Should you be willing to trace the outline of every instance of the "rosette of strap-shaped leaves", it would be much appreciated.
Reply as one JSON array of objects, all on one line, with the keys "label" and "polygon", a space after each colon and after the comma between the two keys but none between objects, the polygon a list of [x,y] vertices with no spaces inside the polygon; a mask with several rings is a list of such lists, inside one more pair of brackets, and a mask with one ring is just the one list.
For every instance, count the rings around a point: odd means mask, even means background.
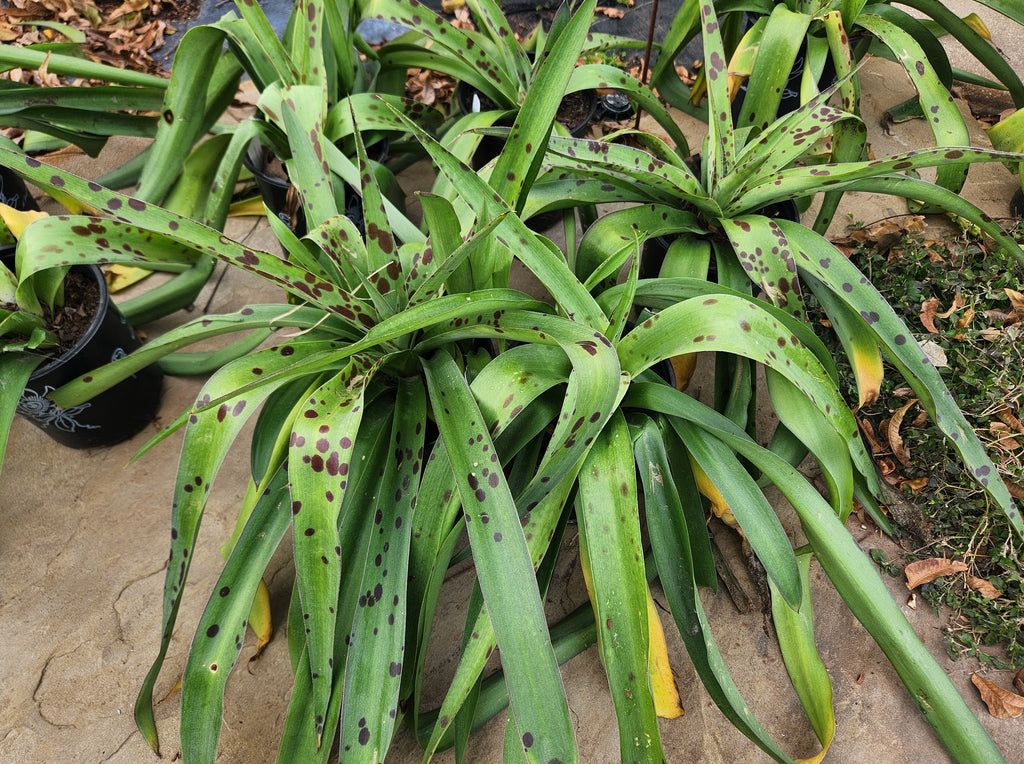
[{"label": "rosette of strap-shaped leaves", "polygon": [[[422,231],[386,205],[360,148],[356,179],[362,185],[368,236],[364,243],[323,189],[340,154],[314,130],[326,111],[305,108],[303,85],[280,89],[296,182],[315,227],[301,240],[275,224],[287,256],[256,251],[184,217],[14,156],[9,161],[38,185],[60,185],[107,217],[34,223],[25,234],[50,243],[49,265],[118,234],[155,241],[173,259],[175,246],[202,251],[278,284],[304,305],[260,305],[175,328],[133,355],[56,393],[65,404],[155,358],[204,338],[249,329],[301,329],[222,367],[171,429],[186,429],[172,507],[172,554],[165,585],[162,649],[139,699],[136,718],[153,743],[152,689],[174,626],[210,484],[245,420],[257,416],[251,442],[253,477],[238,538],[195,633],[183,682],[182,750],[190,761],[214,758],[227,675],[239,652],[249,608],[270,554],[288,534],[295,550],[296,580],[289,616],[289,643],[296,675],[280,760],[325,761],[337,735],[345,761],[380,761],[404,710],[429,751],[451,743],[461,750],[472,726],[510,703],[508,754],[531,761],[579,759],[556,663],[597,637],[615,705],[623,754],[661,760],[657,698],[647,680],[654,641],[647,603],[648,577],[658,575],[688,652],[713,699],[732,722],[777,761],[793,760],[753,719],[719,654],[698,593],[716,582],[701,495],[712,485],[732,512],[772,583],[787,667],[823,747],[832,737],[831,690],[814,652],[805,555],[796,553],[760,486],[773,483],[792,501],[816,558],[896,668],[950,749],[963,761],[999,761],[999,752],[914,634],[868,560],[842,525],[856,495],[868,502],[877,482],[848,406],[840,394],[833,359],[805,321],[800,290],[816,291],[866,386],[884,348],[1018,531],[1017,509],[999,490],[992,465],[908,331],[853,266],[809,229],[751,214],[782,178],[789,192],[810,193],[815,167],[789,167],[800,154],[792,135],[837,122],[819,103],[791,118],[756,151],[717,122],[700,178],[670,156],[546,136],[572,67],[558,67],[526,95],[542,144],[527,145],[513,127],[504,160],[513,173],[483,179],[426,134],[418,137],[458,194],[455,202],[425,194]],[[532,204],[534,163],[647,194],[647,204],[601,218],[567,253],[526,228],[515,209]],[[443,580],[465,531],[477,573],[458,667],[440,708],[422,713],[424,661]],[[546,626],[543,606],[569,510],[576,512],[592,601],[562,624]],[[661,381],[649,371],[660,360],[707,349],[727,360],[728,384],[718,406],[706,406]],[[672,258],[683,260],[674,277],[639,281],[638,242],[659,232],[689,234]],[[767,369],[771,401],[785,426],[767,449],[752,437],[748,419],[754,363]],[[843,184],[870,180],[932,193],[886,162],[848,167]],[[513,261],[535,273],[547,294],[545,302],[507,288]],[[811,451],[829,485],[826,499],[792,465]],[[501,652],[502,673],[483,678],[488,655]],[[710,83],[714,103],[724,102],[724,72]],[[718,259],[719,281],[706,279],[710,252]],[[651,547],[641,548],[641,523],[648,524]],[[705,3],[705,29],[713,34],[712,8]],[[612,279],[632,257],[624,283]],[[115,246],[110,259],[134,256]]]},{"label": "rosette of strap-shaped leaves", "polygon": [[[904,4],[918,12],[916,16],[890,2],[869,3],[865,0],[763,0],[753,3],[734,3],[727,0],[713,3],[722,24],[725,54],[734,83],[749,77],[746,96],[739,111],[737,126],[763,130],[776,115],[783,90],[798,89],[803,104],[816,95],[828,69],[841,79],[853,71],[853,76],[843,84],[843,109],[858,113],[860,88],[854,65],[868,50],[900,62],[918,93],[914,99],[892,108],[909,116],[924,116],[938,147],[954,147],[969,144],[967,127],[949,92],[955,79],[1007,89],[1018,107],[1024,106],[1024,82],[989,40],[988,30],[976,15],[961,19],[938,0],[915,0]],[[699,3],[686,3],[672,23],[651,78],[665,98],[678,107],[693,110],[692,91],[682,84],[672,64],[675,56],[690,39],[701,34]],[[994,80],[952,68],[940,38],[947,35],[960,42]],[[964,182],[965,168],[959,164],[939,167],[937,183],[956,192]],[[1021,9],[1002,0],[984,3],[1013,21],[1024,23]],[[713,105],[703,114],[715,115]],[[700,87],[706,86],[706,77],[700,78]]]}]

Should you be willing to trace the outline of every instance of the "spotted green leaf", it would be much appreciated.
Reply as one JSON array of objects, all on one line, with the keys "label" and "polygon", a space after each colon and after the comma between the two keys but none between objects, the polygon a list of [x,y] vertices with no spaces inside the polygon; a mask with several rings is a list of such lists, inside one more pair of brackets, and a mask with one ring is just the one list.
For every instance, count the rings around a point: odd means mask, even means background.
[{"label": "spotted green leaf", "polygon": [[354,619],[349,638],[342,703],[340,747],[346,761],[378,762],[384,758],[392,737],[399,714],[399,691],[404,671],[406,638],[407,590],[409,575],[409,551],[420,477],[424,463],[424,444],[426,417],[426,400],[421,378],[409,378],[399,383],[387,466],[378,493]]},{"label": "spotted green leaf", "polygon": [[197,627],[182,680],[182,724],[181,737],[182,755],[186,760],[213,762],[222,719],[224,691],[230,671],[242,647],[250,610],[263,572],[290,524],[286,470],[278,470],[270,485],[256,503],[222,571]]},{"label": "spotted green leaf", "polygon": [[598,437],[593,448],[583,463],[576,504],[580,535],[580,557],[597,623],[598,643],[610,687],[618,724],[621,755],[632,760],[658,762],[664,760],[649,674],[650,637],[647,616],[647,585],[644,572],[632,442],[623,414],[618,412]]},{"label": "spotted green leaf", "polygon": [[[626,399],[629,403],[670,415],[674,424],[679,420],[690,421],[761,469],[788,499],[798,514],[805,534],[822,566],[844,600],[882,649],[932,726],[956,760],[981,764],[1003,761],[1003,757],[944,671],[917,636],[880,578],[877,570],[815,488],[802,477],[796,469],[753,441],[730,421],[695,400],[664,385],[634,385]],[[670,596],[669,601],[677,620],[691,607],[682,597]],[[681,621],[680,632],[687,640],[686,621]],[[781,762],[789,759],[776,756]]]},{"label": "spotted green leaf", "polygon": [[[471,392],[451,358],[440,352],[426,363],[425,372],[431,399],[444,399],[444,405],[435,407],[441,434],[462,500],[480,583],[506,668],[506,679],[521,743],[530,761],[547,762],[554,758],[568,763],[577,759],[574,735],[553,652],[551,648],[533,567],[517,511],[481,413],[473,400]],[[475,445],[466,447],[467,429]]]}]

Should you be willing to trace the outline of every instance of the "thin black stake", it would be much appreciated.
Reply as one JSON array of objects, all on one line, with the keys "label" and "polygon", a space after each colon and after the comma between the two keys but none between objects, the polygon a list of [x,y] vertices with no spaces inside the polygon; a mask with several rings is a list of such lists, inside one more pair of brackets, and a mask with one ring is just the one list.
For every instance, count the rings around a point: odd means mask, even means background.
[{"label": "thin black stake", "polygon": [[[649,70],[649,65],[653,42],[653,39],[659,5],[659,0],[653,0],[653,2],[646,45],[641,77],[641,84],[647,84],[647,78]],[[638,103],[637,108],[635,127],[636,131],[640,129],[640,123],[642,112],[640,105]]]}]

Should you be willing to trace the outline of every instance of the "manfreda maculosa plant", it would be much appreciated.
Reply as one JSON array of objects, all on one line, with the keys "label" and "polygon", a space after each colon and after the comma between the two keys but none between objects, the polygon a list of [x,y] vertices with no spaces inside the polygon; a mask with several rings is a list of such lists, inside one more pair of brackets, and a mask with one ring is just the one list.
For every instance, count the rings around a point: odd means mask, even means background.
[{"label": "manfreda maculosa plant", "polygon": [[[182,750],[188,760],[213,760],[228,669],[237,657],[252,599],[269,556],[291,526],[298,578],[289,619],[289,642],[297,675],[280,760],[323,760],[338,733],[345,761],[381,760],[404,707],[428,748],[464,741],[477,716],[500,708],[504,689],[510,697],[509,754],[538,761],[579,759],[555,664],[612,619],[620,639],[602,639],[600,648],[618,713],[623,754],[661,760],[655,683],[646,681],[655,628],[648,617],[646,577],[658,574],[680,632],[709,692],[730,719],[777,761],[792,761],[752,718],[722,663],[701,608],[698,586],[715,585],[701,496],[718,494],[733,512],[774,587],[773,607],[794,683],[824,747],[834,732],[827,674],[814,656],[807,583],[808,550],[812,550],[860,619],[885,649],[955,756],[964,761],[999,761],[999,753],[907,624],[870,563],[842,526],[858,476],[870,487],[872,472],[826,351],[790,303],[754,298],[742,267],[722,257],[728,283],[674,277],[641,284],[635,256],[624,285],[607,282],[652,231],[710,232],[720,223],[744,253],[743,225],[779,244],[778,259],[797,258],[798,244],[817,255],[816,237],[795,225],[761,223],[753,216],[707,218],[679,208],[678,195],[598,222],[568,254],[525,228],[514,209],[530,200],[530,178],[517,172],[542,161],[513,127],[502,161],[511,169],[485,181],[424,135],[421,140],[459,195],[455,203],[424,195],[424,235],[385,206],[360,153],[369,235],[364,244],[317,190],[322,166],[302,158],[335,154],[308,130],[289,131],[299,188],[321,222],[301,241],[278,228],[287,260],[235,243],[192,221],[21,159],[12,164],[37,183],[59,182],[110,217],[89,221],[105,230],[76,235],[99,238],[130,223],[154,239],[213,253],[302,297],[306,305],[258,306],[175,329],[134,356],[57,394],[64,403],[143,362],[211,335],[285,326],[305,333],[227,365],[211,379],[194,407],[175,423],[186,430],[172,519],[172,554],[164,600],[166,650],[208,489],[228,446],[263,401],[252,440],[253,483],[242,509],[238,540],[197,629],[183,683]],[[765,364],[773,378],[773,401],[807,443],[830,479],[827,501],[791,466],[797,447],[763,449],[735,419],[695,401],[648,373],[657,361],[700,349]],[[983,482],[991,466],[933,372],[913,354],[909,332],[846,264],[799,265],[865,313],[862,336],[891,351],[961,445],[967,464]],[[422,662],[440,586],[465,528],[479,578],[457,676],[437,714],[421,714]],[[569,506],[576,510],[593,608],[548,631],[540,608]],[[637,177],[669,195],[668,161],[630,153],[600,165],[598,146],[555,138],[549,146],[560,156],[580,151],[605,178]],[[742,459],[783,490],[798,512],[811,548],[794,550]],[[507,268],[516,258],[536,274],[549,292],[550,304],[507,289]],[[530,115],[544,114],[544,143],[569,66],[549,87],[530,90]],[[155,741],[150,706],[159,659],[140,698],[137,718]],[[501,649],[504,673],[481,681],[483,667],[494,645]],[[640,542],[640,492],[651,537],[648,572]],[[26,236],[53,243],[56,221],[27,228]],[[726,147],[707,171],[717,178],[735,157]],[[634,305],[648,308],[636,329],[625,329]],[[988,486],[1019,530],[1016,508]],[[777,271],[766,254],[761,261],[767,287]],[[60,263],[71,249],[59,247],[48,256]]]},{"label": "manfreda maculosa plant", "polygon": [[19,282],[14,256],[15,235],[38,213],[19,211],[0,203],[0,252],[10,256],[10,263],[0,263],[0,379],[4,380],[0,386],[0,469],[2,465],[10,428],[23,392],[33,371],[46,360],[58,343],[58,339],[46,324],[45,313],[63,305],[63,280],[68,267],[56,269],[34,282],[34,289],[18,292]]},{"label": "manfreda maculosa plant", "polygon": [[[73,81],[78,79],[102,82],[94,86],[66,85],[44,88],[5,81],[0,89],[0,125],[27,130],[23,140],[38,150],[73,144],[95,157],[112,136],[154,137],[156,141],[99,179],[102,185],[120,188],[142,181],[137,196],[222,227],[230,200],[224,190],[233,188],[240,163],[217,163],[226,145],[225,136],[203,141],[230,104],[237,90],[241,69],[228,57],[217,52],[202,71],[194,67],[194,56],[177,56],[169,78],[118,68],[66,53],[1,44],[0,67],[42,68]],[[213,260],[204,256],[169,282],[121,305],[123,314],[131,324],[144,323],[189,305],[212,272]],[[187,32],[183,41],[186,51],[192,50],[194,36]],[[45,135],[50,142],[37,140],[37,135]]]},{"label": "manfreda maculosa plant", "polygon": [[[904,326],[861,274],[825,239],[795,222],[769,219],[757,211],[781,200],[826,190],[870,190],[926,200],[976,223],[998,240],[1006,254],[1021,259],[1021,249],[985,215],[952,192],[905,175],[903,171],[950,161],[997,161],[1020,157],[962,148],[925,150],[883,160],[798,166],[815,139],[851,119],[845,113],[823,106],[828,93],[756,134],[734,130],[728,105],[725,65],[710,3],[702,5],[705,50],[709,51],[708,77],[712,119],[699,176],[664,146],[652,155],[634,148],[553,137],[547,161],[556,170],[571,172],[563,181],[568,189],[576,176],[595,177],[625,193],[644,194],[649,205],[605,216],[586,233],[575,256],[576,277],[596,290],[601,307],[625,316],[630,305],[657,311],[617,344],[618,352],[644,347],[644,358],[653,363],[672,353],[650,353],[643,337],[663,326],[666,316],[682,310],[680,301],[717,291],[706,282],[711,253],[715,255],[720,289],[728,294],[762,292],[764,299],[799,323],[805,320],[802,292],[809,289],[823,306],[857,376],[861,405],[877,395],[884,353],[926,404],[935,422],[960,452],[965,464],[1019,533],[1022,528],[1019,514],[993,466],[940,379]],[[865,454],[852,419],[826,426],[817,416],[834,417],[836,401],[823,405],[821,397],[795,393],[767,363],[770,401],[782,424],[772,438],[771,453],[794,465],[809,451],[815,455],[828,482],[830,498],[840,519],[848,516],[854,494],[871,507],[879,491],[873,465]],[[718,354],[724,385],[716,379],[716,406],[736,428],[752,433],[753,368],[746,359]],[[901,619],[901,633],[885,632],[870,600],[846,588],[849,580],[842,576],[833,581],[897,666],[909,688],[916,686],[914,662],[901,659],[900,652],[909,632]],[[614,277],[647,237],[678,233],[659,279],[616,285]],[[979,725],[960,703],[956,715],[931,720],[956,757],[971,761],[972,737],[983,739]],[[734,484],[732,498],[723,486],[744,471],[722,472],[719,459],[704,457],[696,477],[710,476],[714,489],[705,491],[733,510],[750,504],[750,495]],[[932,663],[928,671],[947,697],[955,692]],[[704,343],[711,333],[672,325],[679,338],[695,331]],[[933,694],[919,695],[918,700],[931,714]],[[818,347],[794,329],[791,341]],[[736,516],[749,541],[750,521]],[[975,761],[994,755],[990,744]],[[827,353],[819,353],[819,361],[828,369]],[[890,608],[891,597],[876,606]],[[744,333],[752,325],[740,318]]]},{"label": "manfreda maculosa plant", "polygon": [[[870,50],[901,63],[918,94],[904,104],[893,104],[891,110],[897,119],[924,117],[938,147],[969,145],[968,129],[949,92],[954,79],[1006,89],[1018,107],[1024,106],[1024,82],[989,40],[989,32],[975,13],[962,20],[939,0],[913,0],[902,4],[917,12],[916,16],[892,3],[861,0],[760,0],[750,4],[727,1],[714,3],[724,31],[724,43],[733,95],[741,82],[749,77],[749,86],[738,115],[737,127],[764,128],[775,117],[783,91],[796,86],[804,103],[815,95],[825,72],[830,69],[838,78],[854,73],[842,86],[843,108],[858,114],[861,88],[854,65]],[[680,81],[673,65],[674,58],[688,41],[699,33],[699,2],[686,2],[672,23],[651,80],[670,104],[693,111],[691,99],[700,96],[701,87],[692,92]],[[957,40],[995,80],[952,68],[941,39],[946,34]],[[953,191],[961,189],[965,175],[965,165],[940,166],[936,183]],[[983,3],[1012,20],[1024,24],[1024,10],[1004,0]],[[790,76],[795,64],[801,75],[794,84]],[[745,19],[754,19],[748,28]]]},{"label": "manfreda maculosa plant", "polygon": [[[414,0],[361,0],[359,7],[361,17],[381,19],[402,25],[410,31],[386,43],[377,53],[383,70],[396,70],[404,74],[411,67],[422,67],[442,72],[471,87],[487,98],[495,106],[456,118],[446,132],[445,142],[460,158],[467,159],[475,149],[481,135],[477,130],[491,127],[505,115],[518,113],[532,87],[544,80],[560,37],[573,15],[593,18],[595,2],[560,3],[549,32],[539,26],[524,42],[517,39],[495,0],[471,0],[467,4],[478,29],[457,29],[428,7]],[[583,63],[575,66],[564,93],[611,87],[624,93],[659,122],[678,145],[685,146],[686,140],[652,90],[615,66],[598,63]],[[592,33],[579,45],[573,45],[578,60],[606,51],[642,47],[643,42],[615,36]]]},{"label": "manfreda maculosa plant", "polygon": [[[177,421],[187,429],[172,519],[172,556],[165,596],[165,640],[138,702],[138,721],[150,740],[156,741],[151,708],[153,686],[172,630],[208,487],[238,427],[264,403],[253,441],[255,468],[237,542],[197,634],[183,682],[182,750],[188,760],[213,760],[224,684],[241,640],[234,613],[243,627],[268,554],[293,525],[298,577],[290,636],[298,671],[281,760],[324,760],[337,734],[352,760],[378,760],[386,750],[399,715],[399,700],[418,689],[423,630],[429,629],[427,592],[417,589],[444,571],[463,516],[458,498],[465,497],[481,582],[504,658],[511,700],[524,743],[544,759],[574,760],[572,728],[544,619],[533,563],[547,547],[569,490],[564,481],[611,410],[620,382],[613,351],[589,326],[558,316],[544,303],[489,282],[508,278],[486,272],[487,287],[447,294],[444,283],[485,248],[496,249],[491,230],[523,238],[527,248],[516,255],[544,275],[568,315],[587,315],[596,308],[591,296],[568,273],[560,256],[528,230],[493,191],[487,194],[500,214],[464,239],[450,202],[424,198],[429,239],[385,205],[360,152],[369,235],[363,245],[351,224],[328,206],[337,199],[317,152],[336,160],[336,150],[317,129],[289,132],[296,181],[314,228],[302,242],[273,220],[289,259],[253,251],[182,215],[110,191],[27,158],[5,155],[4,160],[45,188],[56,185],[110,217],[88,219],[93,228],[76,227],[83,219],[44,221],[26,231],[26,241],[51,243],[32,268],[44,270],[85,247],[104,248],[111,261],[130,262],[141,258],[110,242],[135,235],[158,243],[148,259],[181,260],[178,248],[212,254],[270,279],[306,303],[302,305],[256,306],[231,316],[209,317],[168,333],[128,361],[81,382],[78,395],[128,372],[126,368],[218,333],[281,327],[303,328],[304,334],[269,351],[255,351],[215,373],[194,409]],[[554,340],[571,366],[604,365],[578,373],[580,390],[544,397],[543,411],[565,410],[555,438],[540,464],[539,433],[510,425],[522,409],[507,400],[523,381],[517,357]],[[530,440],[529,458],[511,484],[519,493],[530,476],[532,503],[541,503],[557,485],[561,502],[552,502],[536,532],[524,533],[497,448],[503,428],[510,458]],[[486,391],[473,395],[464,374],[495,363],[472,343],[446,334],[476,324],[482,337],[502,332],[525,345],[495,367]],[[548,131],[572,63],[530,94],[531,121]],[[325,110],[308,85],[281,88],[281,103],[320,103],[321,109],[295,116],[321,124]],[[413,498],[419,504],[445,507],[445,513],[416,520]],[[546,382],[524,393],[523,408],[558,383]],[[551,351],[541,350],[527,368],[546,367]],[[427,431],[441,431],[428,466]],[[564,33],[583,39],[585,17]],[[412,533],[416,523],[439,526],[436,532]],[[488,420],[471,413],[486,403]]]}]

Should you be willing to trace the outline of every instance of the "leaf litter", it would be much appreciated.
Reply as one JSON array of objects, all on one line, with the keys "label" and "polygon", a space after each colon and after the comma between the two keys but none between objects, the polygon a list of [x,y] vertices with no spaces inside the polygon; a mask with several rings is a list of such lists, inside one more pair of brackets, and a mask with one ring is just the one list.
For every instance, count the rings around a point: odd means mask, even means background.
[{"label": "leaf litter", "polygon": [[[195,15],[199,6],[198,0],[171,2],[154,0],[11,0],[5,3],[4,17],[0,19],[0,41],[20,46],[42,46],[77,45],[89,59],[123,68],[163,75],[163,67],[153,56],[176,31],[175,23]],[[13,69],[0,74],[4,78],[17,82],[49,86],[60,84],[60,78],[48,72]]]},{"label": "leaf litter", "polygon": [[[1024,499],[1024,345],[1019,334],[1024,311],[1024,269],[995,251],[990,242],[966,232],[954,236],[934,237],[922,216],[910,215],[867,224],[857,223],[835,243],[866,275],[911,329],[915,339],[935,365],[983,443],[1013,498]],[[881,475],[890,520],[909,535],[902,540],[907,579],[915,604],[923,598],[934,607],[946,606],[944,636],[951,657],[972,656],[985,665],[1006,669],[1024,667],[1024,567],[1019,540],[991,512],[983,496],[971,482],[909,387],[897,385],[890,369],[876,403],[855,412],[863,437]],[[1012,229],[1012,221],[1007,225],[1019,241],[1024,240],[1024,228]],[[856,400],[853,376],[849,376],[849,400]],[[883,566],[891,575],[899,573],[891,561]],[[1017,690],[1024,692],[1024,678]]]}]

